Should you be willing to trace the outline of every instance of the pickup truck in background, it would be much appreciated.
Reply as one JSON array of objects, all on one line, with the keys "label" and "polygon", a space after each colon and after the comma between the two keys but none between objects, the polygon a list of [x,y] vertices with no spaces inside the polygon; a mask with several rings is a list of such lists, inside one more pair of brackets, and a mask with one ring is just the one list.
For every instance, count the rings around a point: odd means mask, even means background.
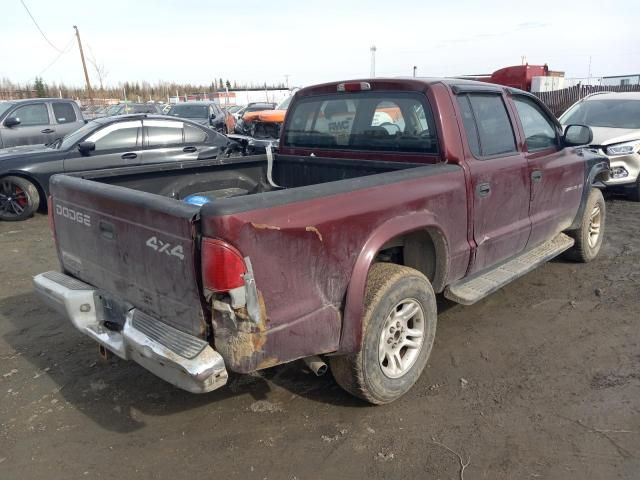
[{"label": "pickup truck in background", "polygon": [[[106,351],[136,362],[170,383],[192,392],[207,392],[225,385],[229,370],[243,374],[303,358],[317,373],[325,370],[327,360],[337,382],[349,392],[373,404],[391,403],[410,389],[424,369],[432,349],[437,324],[436,293],[468,306],[563,252],[582,263],[594,259],[602,247],[606,206],[598,186],[609,175],[608,159],[575,147],[591,142],[590,128],[571,124],[563,131],[554,116],[531,94],[506,87],[463,80],[373,79],[315,85],[295,93],[282,129],[278,153],[228,159],[214,165],[190,162],[173,165],[146,166],[51,177],[49,211],[62,272],[45,272],[33,278],[38,293]],[[200,207],[182,200],[195,194],[205,199]]]},{"label": "pickup truck in background", "polygon": [[0,149],[24,145],[46,144],[73,132],[81,127],[86,123],[78,104],[72,100],[53,98],[31,98],[33,99],[15,100],[0,103]]}]

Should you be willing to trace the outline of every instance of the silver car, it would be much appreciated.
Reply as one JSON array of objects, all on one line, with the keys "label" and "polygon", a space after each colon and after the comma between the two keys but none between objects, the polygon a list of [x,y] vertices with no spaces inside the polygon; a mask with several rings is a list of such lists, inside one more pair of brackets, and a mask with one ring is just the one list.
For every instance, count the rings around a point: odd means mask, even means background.
[{"label": "silver car", "polygon": [[5,148],[26,145],[44,144],[49,143],[70,133],[85,125],[83,116],[77,103],[71,100],[52,98],[32,98],[34,99],[15,100],[0,103],[0,148]]},{"label": "silver car", "polygon": [[593,130],[593,139],[590,148],[594,152],[605,155],[609,158],[611,167],[610,179],[606,183],[607,187],[622,191],[635,201],[640,201],[640,92],[627,92],[621,93],[603,92],[588,96],[574,104],[560,118],[560,123],[564,126],[571,124],[577,124],[588,125]]}]

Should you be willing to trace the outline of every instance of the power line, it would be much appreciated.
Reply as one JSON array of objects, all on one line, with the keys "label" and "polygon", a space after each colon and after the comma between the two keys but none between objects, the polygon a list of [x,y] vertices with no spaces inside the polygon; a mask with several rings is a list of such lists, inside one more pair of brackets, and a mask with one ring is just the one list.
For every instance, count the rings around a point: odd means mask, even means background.
[{"label": "power line", "polygon": [[47,37],[43,31],[40,27],[35,19],[29,10],[24,1],[25,0],[20,0],[23,6],[42,36],[49,45],[55,50],[61,54],[62,54],[63,50],[58,49]]},{"label": "power line", "polygon": [[68,53],[73,45],[75,34],[73,34],[70,40],[63,50],[56,56],[54,60],[41,71],[37,76],[37,77],[41,77],[44,72],[46,71],[56,63],[64,54]]}]

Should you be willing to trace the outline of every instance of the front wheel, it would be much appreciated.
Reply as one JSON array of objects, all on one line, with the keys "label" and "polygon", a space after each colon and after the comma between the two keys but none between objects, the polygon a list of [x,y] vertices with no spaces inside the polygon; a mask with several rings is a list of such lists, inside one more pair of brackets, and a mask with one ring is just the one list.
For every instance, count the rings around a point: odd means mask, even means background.
[{"label": "front wheel", "polygon": [[606,205],[602,194],[599,189],[593,188],[589,193],[579,228],[569,234],[576,240],[574,245],[567,255],[573,260],[584,263],[592,261],[598,254],[601,248],[604,234],[606,215]]},{"label": "front wheel", "polygon": [[377,263],[372,266],[368,276],[363,323],[363,340],[359,351],[350,355],[330,357],[331,370],[337,383],[348,392],[373,404],[383,404],[391,402],[402,396],[415,384],[426,365],[434,342],[437,320],[437,313],[435,295],[427,277],[411,268],[389,263]]},{"label": "front wheel", "polygon": [[20,221],[29,218],[38,209],[40,201],[40,197],[37,189],[34,184],[23,178],[14,176],[0,177],[0,220],[9,221]]}]

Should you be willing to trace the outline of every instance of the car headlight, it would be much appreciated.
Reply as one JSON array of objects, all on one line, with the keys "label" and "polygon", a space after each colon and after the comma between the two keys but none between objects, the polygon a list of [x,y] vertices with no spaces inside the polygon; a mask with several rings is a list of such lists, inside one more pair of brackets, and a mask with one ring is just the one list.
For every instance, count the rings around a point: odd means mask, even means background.
[{"label": "car headlight", "polygon": [[607,146],[605,150],[606,154],[611,155],[621,155],[630,154],[636,152],[640,149],[640,140],[636,140],[628,142],[621,143],[609,146]]}]

